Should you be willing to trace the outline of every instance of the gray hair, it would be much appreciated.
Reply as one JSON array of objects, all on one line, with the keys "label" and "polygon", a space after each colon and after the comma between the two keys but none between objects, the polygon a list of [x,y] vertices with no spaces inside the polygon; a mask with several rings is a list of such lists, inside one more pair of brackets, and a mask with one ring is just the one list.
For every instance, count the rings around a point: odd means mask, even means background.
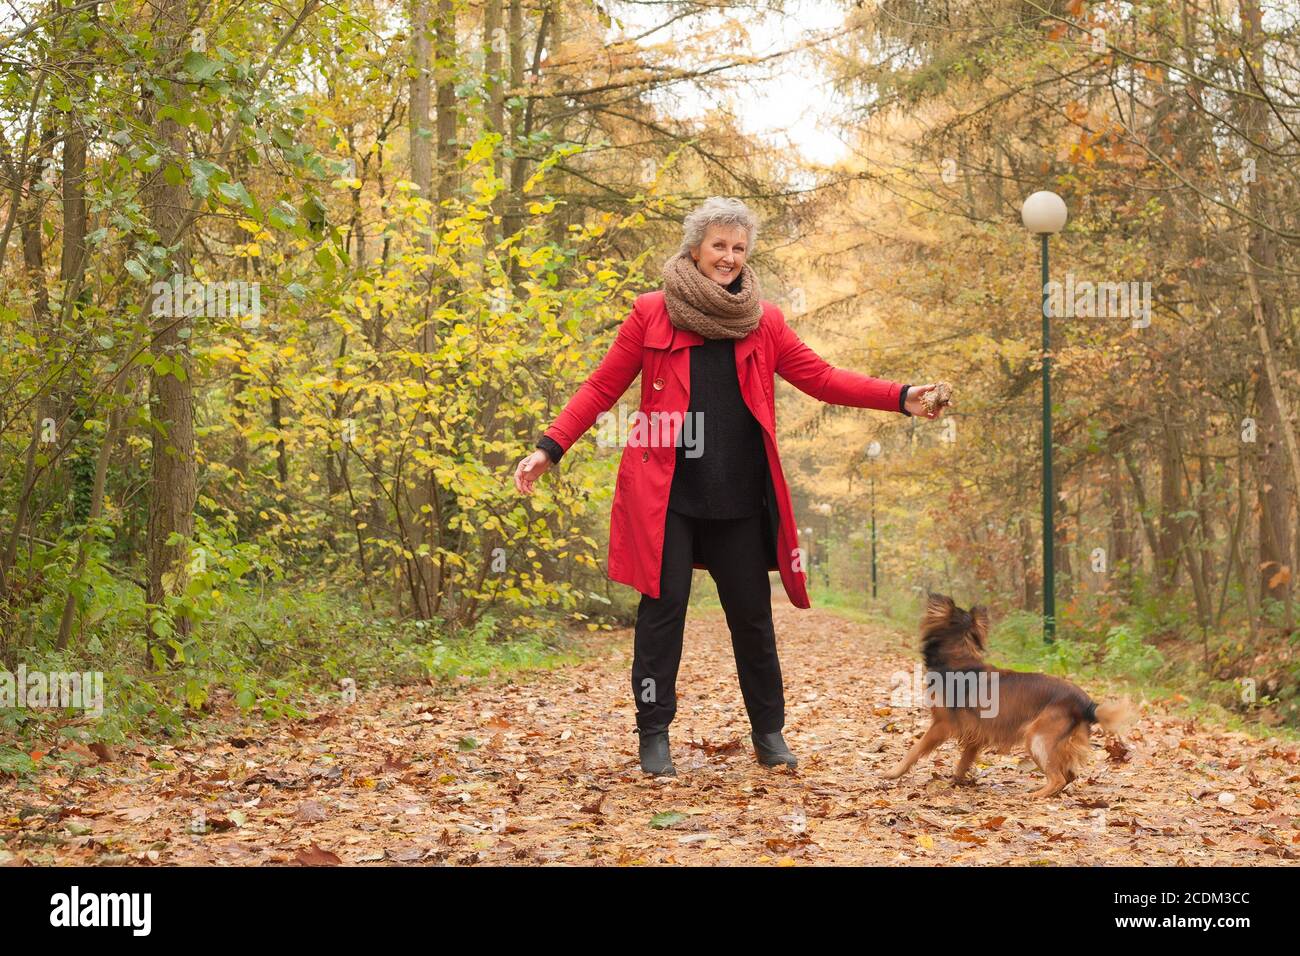
[{"label": "gray hair", "polygon": [[703,242],[708,226],[715,224],[743,226],[748,232],[748,252],[752,252],[758,229],[758,218],[741,200],[713,195],[692,211],[683,220],[683,238],[678,254],[687,253]]}]

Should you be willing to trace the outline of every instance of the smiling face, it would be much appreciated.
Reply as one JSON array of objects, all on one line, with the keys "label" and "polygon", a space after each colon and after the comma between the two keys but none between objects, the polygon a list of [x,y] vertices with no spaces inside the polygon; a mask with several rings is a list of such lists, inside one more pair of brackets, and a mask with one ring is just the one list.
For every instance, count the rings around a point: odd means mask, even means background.
[{"label": "smiling face", "polygon": [[714,223],[707,227],[704,238],[700,245],[690,251],[697,268],[702,274],[724,286],[728,285],[740,274],[748,252],[748,231],[741,225],[726,225]]}]

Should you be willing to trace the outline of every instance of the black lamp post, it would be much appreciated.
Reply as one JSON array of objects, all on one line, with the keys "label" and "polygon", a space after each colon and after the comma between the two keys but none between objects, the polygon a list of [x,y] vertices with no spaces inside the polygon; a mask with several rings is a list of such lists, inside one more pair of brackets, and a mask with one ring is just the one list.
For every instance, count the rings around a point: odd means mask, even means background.
[{"label": "black lamp post", "polygon": [[813,569],[816,562],[816,556],[813,538],[813,529],[811,526],[804,529],[808,544],[808,566],[807,570],[808,582],[810,588],[814,584]]},{"label": "black lamp post", "polygon": [[1064,227],[1067,217],[1067,208],[1061,197],[1051,191],[1039,191],[1030,195],[1022,204],[1022,221],[1028,231],[1041,238],[1042,324],[1042,459],[1043,481],[1042,511],[1043,535],[1043,604],[1044,642],[1051,643],[1055,638],[1054,569],[1054,494],[1052,478],[1052,426],[1051,422],[1049,292],[1048,239]]},{"label": "black lamp post", "polygon": [[871,590],[873,603],[877,597],[877,534],[874,480],[875,476],[874,462],[878,459],[881,453],[881,447],[879,441],[872,441],[869,445],[867,450],[868,458],[871,463],[869,472],[871,505]]}]

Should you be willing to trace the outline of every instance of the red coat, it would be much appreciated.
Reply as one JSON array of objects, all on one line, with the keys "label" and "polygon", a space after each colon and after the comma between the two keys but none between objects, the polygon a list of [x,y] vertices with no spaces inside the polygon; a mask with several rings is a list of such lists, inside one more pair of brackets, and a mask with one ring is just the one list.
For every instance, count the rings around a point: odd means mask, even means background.
[{"label": "red coat", "polygon": [[[653,412],[678,414],[656,419],[678,424],[645,430],[655,436],[647,442],[631,430],[621,456],[611,514],[607,576],[658,599],[667,504],[676,462],[675,438],[689,403],[689,347],[703,342],[701,334],[672,326],[661,290],[639,295],[606,356],[544,433],[566,450],[605,412],[612,408],[639,372],[642,376],[641,412],[649,419]],[[798,549],[797,527],[776,444],[773,372],[815,398],[828,403],[898,412],[902,383],[877,379],[830,365],[799,339],[777,306],[763,300],[761,322],[752,332],[735,342],[735,359],[742,398],[762,428],[770,481],[768,535],[768,570],[778,570],[790,601],[799,608],[809,608],[804,557]]]}]

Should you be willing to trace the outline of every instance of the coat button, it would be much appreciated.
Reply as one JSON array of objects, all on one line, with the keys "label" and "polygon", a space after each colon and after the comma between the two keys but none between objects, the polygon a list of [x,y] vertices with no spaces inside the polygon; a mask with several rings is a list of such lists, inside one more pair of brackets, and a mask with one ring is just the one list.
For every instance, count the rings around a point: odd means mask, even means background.
[{"label": "coat button", "polygon": [[649,456],[648,451],[643,451],[641,458],[642,462],[646,462],[649,460]]},{"label": "coat button", "polygon": [[653,387],[657,390],[661,390],[664,386],[664,382],[663,378],[656,378],[653,383]]}]

